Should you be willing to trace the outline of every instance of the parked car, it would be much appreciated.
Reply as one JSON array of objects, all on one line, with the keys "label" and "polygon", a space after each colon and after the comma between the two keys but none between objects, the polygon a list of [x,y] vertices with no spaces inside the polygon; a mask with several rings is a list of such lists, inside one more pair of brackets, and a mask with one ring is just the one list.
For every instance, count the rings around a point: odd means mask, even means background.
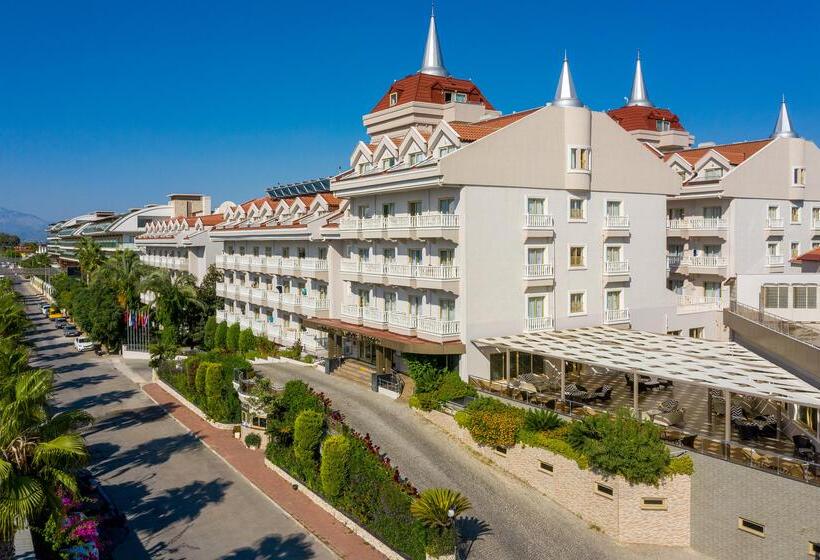
[{"label": "parked car", "polygon": [[43,304],[41,307],[41,312],[44,316],[48,316],[50,312],[51,306],[50,304]]},{"label": "parked car", "polygon": [[64,318],[64,316],[59,310],[52,308],[49,312],[49,313],[48,317],[53,320],[55,319],[59,319]]},{"label": "parked car", "polygon": [[86,336],[80,336],[75,339],[74,343],[76,350],[81,352],[85,351],[94,350],[96,343]]},{"label": "parked car", "polygon": [[55,320],[55,326],[59,329],[63,329],[68,324],[66,319],[61,317]]},{"label": "parked car", "polygon": [[80,331],[77,330],[75,326],[71,325],[66,325],[63,329],[63,336],[71,338],[75,338],[80,336]]}]

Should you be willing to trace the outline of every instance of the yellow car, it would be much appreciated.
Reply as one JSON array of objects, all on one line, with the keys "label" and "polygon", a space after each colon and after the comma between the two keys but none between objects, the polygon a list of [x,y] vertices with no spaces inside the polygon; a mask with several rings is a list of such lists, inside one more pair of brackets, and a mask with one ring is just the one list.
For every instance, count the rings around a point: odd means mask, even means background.
[{"label": "yellow car", "polygon": [[55,319],[64,318],[64,315],[58,310],[50,310],[48,315],[49,319]]}]

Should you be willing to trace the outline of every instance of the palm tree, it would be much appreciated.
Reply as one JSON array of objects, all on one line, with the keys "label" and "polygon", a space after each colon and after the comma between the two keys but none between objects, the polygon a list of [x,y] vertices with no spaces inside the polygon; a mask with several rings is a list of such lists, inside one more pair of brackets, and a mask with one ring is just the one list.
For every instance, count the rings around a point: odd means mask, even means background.
[{"label": "palm tree", "polygon": [[166,328],[174,328],[179,335],[190,334],[184,332],[190,313],[199,311],[204,307],[197,297],[196,280],[190,273],[183,273],[172,276],[167,270],[155,270],[141,284],[142,291],[151,291],[155,296],[151,305],[156,308],[156,316],[159,322]]},{"label": "palm tree", "polygon": [[76,252],[82,274],[88,283],[92,276],[101,266],[105,259],[104,255],[99,245],[90,237],[84,236],[80,239]]},{"label": "palm tree", "polygon": [[53,374],[47,370],[35,370],[19,374],[12,389],[4,395],[0,403],[0,559],[14,558],[13,538],[16,532],[28,525],[40,527],[48,516],[60,511],[59,491],[65,491],[76,496],[77,485],[74,473],[88,462],[88,453],[82,438],[75,430],[90,423],[92,418],[85,411],[65,411],[51,416],[46,403],[53,390]]},{"label": "palm tree", "polygon": [[451,554],[456,547],[455,519],[461,514],[471,508],[469,500],[457,491],[446,488],[431,488],[424,491],[411,503],[410,512],[428,531],[426,551],[430,556],[437,557]]},{"label": "palm tree", "polygon": [[24,310],[20,304],[14,292],[8,291],[0,291],[0,337],[9,337],[16,340],[20,338],[25,331],[29,323]]},{"label": "palm tree", "polygon": [[124,310],[137,308],[139,304],[141,278],[146,273],[146,267],[140,262],[138,253],[130,250],[117,250],[106,262],[101,270],[105,275],[105,280],[111,283],[117,294],[118,305]]}]

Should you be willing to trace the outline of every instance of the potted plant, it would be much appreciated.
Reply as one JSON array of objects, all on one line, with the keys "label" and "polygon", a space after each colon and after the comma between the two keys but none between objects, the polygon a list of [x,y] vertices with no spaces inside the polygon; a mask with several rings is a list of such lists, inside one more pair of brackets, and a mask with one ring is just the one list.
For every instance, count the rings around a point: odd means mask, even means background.
[{"label": "potted plant", "polygon": [[472,507],[469,500],[457,491],[445,488],[431,488],[422,492],[413,502],[410,509],[411,513],[427,530],[427,540],[425,550],[427,559],[450,560],[456,560],[458,554],[457,543],[458,539],[455,524],[456,517]]},{"label": "potted plant", "polygon": [[245,438],[245,443],[248,448],[253,449],[259,449],[261,445],[261,438],[259,434],[255,433],[249,433]]},{"label": "potted plant", "polygon": [[240,439],[241,437],[241,426],[239,425],[235,425],[233,429],[233,435],[235,439]]}]

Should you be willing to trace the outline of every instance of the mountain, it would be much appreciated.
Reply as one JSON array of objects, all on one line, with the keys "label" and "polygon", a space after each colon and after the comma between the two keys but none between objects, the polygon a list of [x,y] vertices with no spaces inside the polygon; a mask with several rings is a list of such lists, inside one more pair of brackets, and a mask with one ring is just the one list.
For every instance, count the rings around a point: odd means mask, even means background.
[{"label": "mountain", "polygon": [[0,207],[0,232],[16,235],[23,241],[44,241],[46,236],[45,228],[48,222],[37,216]]}]

